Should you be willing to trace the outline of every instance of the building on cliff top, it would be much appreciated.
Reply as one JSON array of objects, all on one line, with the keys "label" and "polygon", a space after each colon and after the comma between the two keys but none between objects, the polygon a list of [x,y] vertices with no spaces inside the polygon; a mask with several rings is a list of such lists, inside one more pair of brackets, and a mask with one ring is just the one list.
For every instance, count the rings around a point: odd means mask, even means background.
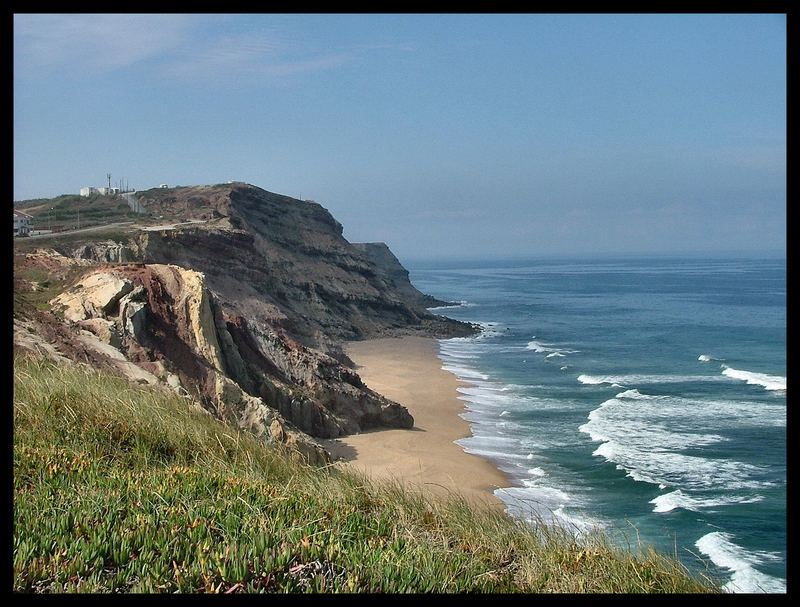
[{"label": "building on cliff top", "polygon": [[14,218],[14,236],[30,236],[31,224],[32,216],[17,210],[13,210]]}]

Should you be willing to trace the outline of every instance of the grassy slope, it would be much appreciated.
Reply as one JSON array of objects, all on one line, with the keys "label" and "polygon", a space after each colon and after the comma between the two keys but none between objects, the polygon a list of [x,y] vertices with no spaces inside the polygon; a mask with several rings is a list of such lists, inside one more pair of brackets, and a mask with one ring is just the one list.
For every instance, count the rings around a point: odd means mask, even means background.
[{"label": "grassy slope", "polygon": [[23,211],[33,216],[34,230],[47,229],[51,226],[59,226],[63,229],[76,229],[79,225],[83,228],[110,223],[138,219],[142,217],[131,210],[125,199],[120,196],[104,196],[96,194],[87,197],[82,197],[78,195],[63,195],[50,199],[36,199],[18,202],[14,203],[15,208]]},{"label": "grassy slope", "polygon": [[181,398],[133,386],[126,381],[77,366],[65,367],[22,357],[14,363],[14,589],[19,591],[82,592],[132,591],[195,592],[311,591],[408,592],[689,592],[716,591],[709,582],[690,578],[678,564],[650,551],[636,555],[609,547],[601,536],[578,545],[567,532],[542,528],[535,530],[496,513],[473,509],[458,501],[432,500],[396,485],[371,483],[361,476],[329,469],[318,470],[293,462],[286,454],[190,408]]}]

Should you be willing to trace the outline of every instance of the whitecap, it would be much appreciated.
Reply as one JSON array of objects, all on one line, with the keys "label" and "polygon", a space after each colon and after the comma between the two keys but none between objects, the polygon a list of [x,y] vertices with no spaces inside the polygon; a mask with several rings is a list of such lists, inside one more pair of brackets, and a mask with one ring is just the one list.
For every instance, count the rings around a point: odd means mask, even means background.
[{"label": "whitecap", "polygon": [[697,512],[701,510],[718,506],[728,506],[734,504],[745,504],[763,501],[764,497],[760,495],[739,496],[725,495],[707,498],[693,497],[679,489],[659,496],[648,502],[655,505],[652,512],[661,513],[667,513],[679,508]]},{"label": "whitecap", "polygon": [[577,379],[580,383],[592,385],[598,385],[604,383],[608,383],[604,378],[591,376],[589,375],[582,374],[577,377]]},{"label": "whitecap", "polygon": [[[726,425],[752,424],[755,419],[760,425],[765,418],[771,424],[781,424],[780,413],[775,406],[768,409],[777,415],[764,417],[765,410],[762,402],[745,410],[745,415],[736,418],[735,403],[728,403],[727,407],[715,406],[723,403],[709,400],[708,405],[670,396],[652,396],[633,389],[619,393],[617,397],[605,401],[588,415],[588,421],[579,427],[579,431],[589,435],[592,441],[601,443],[593,452],[594,456],[602,457],[624,471],[630,478],[660,486],[671,486],[698,491],[709,490],[726,491],[773,486],[773,482],[764,480],[765,468],[729,459],[714,459],[684,451],[728,441],[727,437],[715,432],[701,432],[702,428],[718,428],[722,419]],[[757,408],[764,409],[759,416]],[[728,415],[720,414],[724,409]]]},{"label": "whitecap", "polygon": [[767,561],[781,561],[781,555],[771,552],[749,551],[731,541],[734,536],[724,532],[716,531],[704,535],[694,544],[702,553],[708,556],[715,565],[732,572],[731,580],[723,587],[730,592],[739,593],[786,593],[786,582],[779,578],[768,575],[756,569],[756,565],[763,564]]},{"label": "whitecap", "polygon": [[474,379],[480,379],[487,380],[489,379],[488,375],[473,369],[464,366],[453,364],[447,364],[442,365],[442,367],[445,371],[449,371],[455,375],[460,379],[465,379],[469,380]]},{"label": "whitecap", "polygon": [[721,365],[722,369],[722,374],[730,378],[742,380],[751,385],[759,385],[770,391],[786,391],[786,377],[746,371],[732,368],[725,365]]},{"label": "whitecap", "polygon": [[580,352],[577,350],[573,350],[557,346],[555,344],[538,341],[534,339],[527,344],[526,349],[531,350],[537,353],[548,353],[546,358],[555,357],[563,357],[569,354],[575,354]]},{"label": "whitecap", "polygon": [[612,385],[617,384],[616,388],[632,384],[662,384],[696,382],[705,382],[724,381],[724,378],[716,375],[670,375],[640,374],[618,375],[598,376],[585,374],[581,374],[576,379],[581,383],[591,385],[607,384]]},{"label": "whitecap", "polygon": [[465,300],[461,300],[458,302],[454,302],[447,305],[432,307],[426,309],[429,311],[433,312],[441,310],[464,307],[473,307],[477,304],[469,302]]}]

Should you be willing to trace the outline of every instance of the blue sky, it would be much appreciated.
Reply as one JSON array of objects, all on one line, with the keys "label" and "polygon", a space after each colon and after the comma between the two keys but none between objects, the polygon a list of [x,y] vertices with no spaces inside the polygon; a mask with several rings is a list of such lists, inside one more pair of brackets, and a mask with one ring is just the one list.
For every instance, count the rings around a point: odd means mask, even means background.
[{"label": "blue sky", "polygon": [[349,241],[386,241],[401,259],[434,258],[784,250],[786,227],[786,17],[775,15],[114,15],[16,15],[14,19],[14,197],[20,199],[75,193],[84,185],[103,185],[107,171],[141,189],[161,184],[188,185],[243,180],[275,192],[320,201],[344,226]]}]

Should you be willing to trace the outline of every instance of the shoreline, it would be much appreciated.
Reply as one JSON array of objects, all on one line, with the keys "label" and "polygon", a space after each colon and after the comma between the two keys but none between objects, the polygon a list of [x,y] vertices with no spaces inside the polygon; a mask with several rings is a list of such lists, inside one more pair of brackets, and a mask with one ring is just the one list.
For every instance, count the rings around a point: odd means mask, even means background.
[{"label": "shoreline", "polygon": [[354,361],[358,373],[369,388],[407,407],[415,421],[413,429],[374,429],[355,435],[321,441],[339,465],[352,467],[377,480],[395,479],[417,489],[441,495],[457,492],[471,502],[505,510],[505,504],[493,493],[495,489],[512,486],[510,478],[486,459],[467,453],[453,441],[471,436],[469,423],[458,415],[465,411],[465,403],[458,399],[457,387],[468,384],[442,368],[437,340],[429,337],[408,336],[345,343],[345,352]]}]

